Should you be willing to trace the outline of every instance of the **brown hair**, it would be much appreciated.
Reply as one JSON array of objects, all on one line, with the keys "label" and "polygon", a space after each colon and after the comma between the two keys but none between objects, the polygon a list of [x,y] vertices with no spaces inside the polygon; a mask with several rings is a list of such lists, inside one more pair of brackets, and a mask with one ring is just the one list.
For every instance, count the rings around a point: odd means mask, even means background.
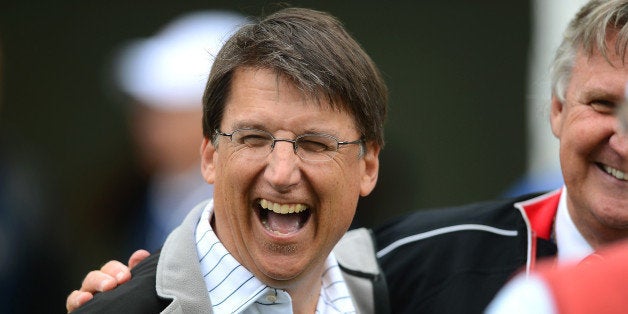
[{"label": "brown hair", "polygon": [[383,129],[387,108],[387,89],[383,79],[375,64],[358,43],[348,33],[337,19],[327,13],[301,8],[286,8],[254,23],[242,27],[226,42],[216,57],[207,83],[203,99],[203,133],[206,138],[211,138],[220,124],[234,71],[238,68],[245,67],[268,69],[289,80],[307,96],[318,101],[327,99],[333,108],[346,111],[354,117],[358,130],[366,141],[374,141],[382,147],[384,143]]}]

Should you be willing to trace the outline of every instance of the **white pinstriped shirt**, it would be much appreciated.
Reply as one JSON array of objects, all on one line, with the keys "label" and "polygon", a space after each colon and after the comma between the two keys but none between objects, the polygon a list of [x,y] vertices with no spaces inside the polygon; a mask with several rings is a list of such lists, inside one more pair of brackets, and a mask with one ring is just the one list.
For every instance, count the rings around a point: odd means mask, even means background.
[{"label": "white pinstriped shirt", "polygon": [[[270,287],[262,283],[249,271],[236,261],[234,257],[229,253],[213,231],[209,222],[213,211],[213,200],[208,203],[201,216],[195,232],[200,266],[212,304],[214,313],[282,313],[292,313],[292,300],[286,291]],[[316,313],[356,313],[355,308],[333,252],[327,257],[325,270],[321,278],[322,282]]]}]

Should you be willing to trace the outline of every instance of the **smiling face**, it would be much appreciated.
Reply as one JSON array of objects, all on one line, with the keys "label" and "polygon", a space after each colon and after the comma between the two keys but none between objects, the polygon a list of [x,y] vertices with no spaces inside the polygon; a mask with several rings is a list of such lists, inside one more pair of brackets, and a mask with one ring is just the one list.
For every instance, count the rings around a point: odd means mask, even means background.
[{"label": "smiling face", "polygon": [[[628,78],[628,69],[613,49],[609,49],[609,58],[613,66],[596,50],[590,57],[581,51],[577,54],[571,78],[565,94],[565,101],[561,102],[554,96],[552,100],[551,122],[553,133],[560,139],[560,157],[563,174],[569,195],[568,206],[570,214],[579,230],[593,247],[628,236],[628,139],[622,134],[614,111],[624,97],[625,89]],[[608,47],[615,47],[614,37],[609,37]]]},{"label": "smiling face", "polygon": [[[333,247],[348,228],[354,216],[359,196],[370,194],[377,180],[379,147],[368,141],[365,157],[359,157],[360,145],[343,145],[332,160],[323,162],[305,162],[295,154],[291,143],[282,141],[276,143],[274,150],[265,157],[249,157],[226,136],[218,136],[216,148],[208,138],[204,140],[202,148],[202,172],[207,181],[214,184],[214,226],[219,238],[234,257],[266,284],[289,290],[303,283],[319,285],[324,262]],[[331,109],[329,104],[304,99],[303,94],[291,84],[270,70],[242,68],[235,70],[219,131],[227,133],[243,128],[255,128],[270,132],[274,137],[292,139],[307,133],[324,133],[332,135],[342,141],[352,141],[360,138],[353,118],[345,112]],[[283,213],[292,211],[299,213]]]}]

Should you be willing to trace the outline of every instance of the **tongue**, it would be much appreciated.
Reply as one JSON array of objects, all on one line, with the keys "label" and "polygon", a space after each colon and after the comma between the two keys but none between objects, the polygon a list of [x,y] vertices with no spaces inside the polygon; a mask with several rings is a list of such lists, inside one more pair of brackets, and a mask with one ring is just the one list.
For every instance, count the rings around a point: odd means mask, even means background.
[{"label": "tongue", "polygon": [[278,214],[271,211],[268,211],[267,223],[271,230],[284,234],[292,233],[298,230],[299,228],[300,217],[299,214]]}]

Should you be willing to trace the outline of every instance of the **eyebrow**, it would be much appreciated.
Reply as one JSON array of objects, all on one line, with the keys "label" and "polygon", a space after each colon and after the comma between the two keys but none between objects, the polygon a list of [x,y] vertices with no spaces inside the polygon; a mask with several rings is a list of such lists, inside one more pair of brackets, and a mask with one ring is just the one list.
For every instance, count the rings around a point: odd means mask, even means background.
[{"label": "eyebrow", "polygon": [[241,129],[253,129],[266,130],[266,129],[263,124],[261,124],[257,122],[245,120],[243,121],[238,121],[234,123],[231,125],[232,129],[232,130]]},{"label": "eyebrow", "polygon": [[[238,129],[257,129],[266,131],[272,133],[267,127],[259,122],[255,121],[247,120],[237,121],[231,125],[231,131]],[[330,135],[338,138],[338,132],[333,130],[327,129],[323,129],[319,127],[312,127],[296,131],[289,130],[293,132],[298,136],[304,134],[321,134]]]},{"label": "eyebrow", "polygon": [[331,135],[335,137],[339,137],[338,136],[337,132],[330,130],[325,130],[318,128],[308,128],[310,129],[302,130],[304,131],[300,134],[322,134]]},{"label": "eyebrow", "polygon": [[597,99],[602,99],[614,102],[618,102],[624,100],[624,92],[622,91],[617,92],[613,89],[611,89],[604,87],[599,87],[595,86],[597,87],[592,87],[585,89],[582,93],[578,95],[578,101],[587,101]]}]

